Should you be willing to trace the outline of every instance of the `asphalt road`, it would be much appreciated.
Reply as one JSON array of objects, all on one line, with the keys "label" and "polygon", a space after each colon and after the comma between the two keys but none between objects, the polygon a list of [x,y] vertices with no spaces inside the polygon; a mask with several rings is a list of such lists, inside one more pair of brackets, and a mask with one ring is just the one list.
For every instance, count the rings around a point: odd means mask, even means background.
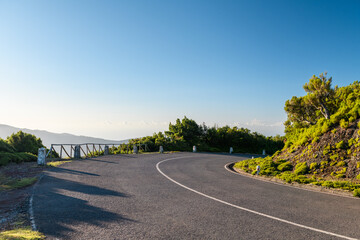
[{"label": "asphalt road", "polygon": [[244,157],[213,154],[189,153],[170,154],[118,155],[75,161],[47,171],[44,176],[35,188],[33,200],[33,209],[36,227],[50,239],[327,239],[360,239],[360,199],[355,199],[303,190],[261,181],[232,173],[223,168],[225,164],[243,159]]}]

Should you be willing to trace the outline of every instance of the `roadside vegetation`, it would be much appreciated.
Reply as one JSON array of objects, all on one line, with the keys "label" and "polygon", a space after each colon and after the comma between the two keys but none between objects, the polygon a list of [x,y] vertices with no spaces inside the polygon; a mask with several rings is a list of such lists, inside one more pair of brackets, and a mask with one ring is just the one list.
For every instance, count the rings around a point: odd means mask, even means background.
[{"label": "roadside vegetation", "polygon": [[20,228],[12,230],[1,232],[0,233],[0,240],[40,240],[45,239],[45,237],[42,233],[35,231],[33,231],[29,228]]},{"label": "roadside vegetation", "polygon": [[25,187],[29,186],[33,184],[37,181],[37,177],[33,177],[17,178],[5,177],[7,176],[0,175],[0,192],[4,190],[11,190]]},{"label": "roadside vegetation", "polygon": [[288,118],[285,124],[285,144],[282,150],[277,152],[271,156],[264,158],[251,159],[236,163],[234,167],[253,174],[257,165],[261,167],[260,175],[276,177],[289,183],[294,182],[317,185],[329,188],[337,188],[353,192],[354,196],[360,197],[360,119],[360,85],[358,81],[344,87],[331,86],[332,78],[327,78],[327,74],[321,74],[318,77],[314,75],[303,87],[307,94],[301,97],[293,97],[285,103],[285,108]]},{"label": "roadside vegetation", "polygon": [[28,134],[20,131],[17,133],[15,133],[8,137],[6,140],[0,139],[0,167],[6,165],[10,163],[17,163],[37,161],[37,154],[39,148],[44,147],[40,138],[36,138],[34,135]]},{"label": "roadside vegetation", "polygon": [[[283,141],[283,137],[278,136],[272,137],[266,137],[263,135],[256,132],[252,132],[248,129],[228,126],[220,127],[215,126],[209,127],[204,124],[199,125],[194,120],[190,119],[185,116],[182,120],[178,119],[174,124],[170,123],[168,131],[156,133],[151,136],[129,140],[130,145],[135,144],[146,144],[150,151],[155,152],[159,151],[159,147],[163,146],[165,151],[192,151],[192,147],[196,146],[198,151],[209,152],[229,152],[229,148],[233,147],[234,152],[241,153],[256,153],[261,154],[264,148],[268,154],[272,154],[278,150],[282,149],[284,145]],[[117,151],[126,151],[126,149],[120,149]]]}]

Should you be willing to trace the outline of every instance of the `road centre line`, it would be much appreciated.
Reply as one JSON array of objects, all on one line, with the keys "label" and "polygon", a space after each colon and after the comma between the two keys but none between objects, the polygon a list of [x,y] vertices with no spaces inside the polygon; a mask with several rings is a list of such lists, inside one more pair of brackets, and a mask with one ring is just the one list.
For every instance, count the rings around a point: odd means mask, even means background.
[{"label": "road centre line", "polygon": [[224,204],[238,209],[258,215],[264,217],[274,220],[289,224],[295,226],[313,231],[337,237],[344,239],[353,240],[357,240],[357,239],[334,233],[319,229],[307,226],[293,222],[283,219],[269,215],[259,212],[246,208],[227,202],[219,199],[200,192],[196,190],[186,186],[178,182],[171,178],[163,172],[161,170],[159,167],[161,163],[163,163],[169,161],[184,158],[188,158],[192,156],[188,156],[186,157],[181,157],[166,159],[161,161],[156,164],[156,167],[157,171],[169,180],[178,185],[188,190],[198,194],[202,196],[213,200]]}]

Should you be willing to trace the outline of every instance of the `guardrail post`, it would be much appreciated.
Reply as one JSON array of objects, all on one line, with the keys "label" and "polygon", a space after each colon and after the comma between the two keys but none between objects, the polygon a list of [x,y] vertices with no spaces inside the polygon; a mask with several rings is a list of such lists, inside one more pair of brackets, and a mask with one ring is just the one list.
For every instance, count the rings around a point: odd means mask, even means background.
[{"label": "guardrail post", "polygon": [[104,155],[108,155],[109,153],[109,147],[110,146],[106,145],[104,147]]},{"label": "guardrail post", "polygon": [[229,153],[232,154],[233,152],[233,147],[230,147]]},{"label": "guardrail post", "polygon": [[133,153],[136,154],[138,153],[138,148],[135,144],[133,147]]},{"label": "guardrail post", "polygon": [[197,150],[196,146],[193,146],[193,152],[195,153]]},{"label": "guardrail post", "polygon": [[266,155],[265,149],[263,149],[262,155]]},{"label": "guardrail post", "polygon": [[165,152],[164,151],[163,146],[160,146],[159,151],[161,153]]},{"label": "guardrail post", "polygon": [[42,147],[43,148],[39,148],[38,153],[38,159],[37,161],[38,165],[45,165],[46,163],[46,149]]},{"label": "guardrail post", "polygon": [[80,145],[75,145],[74,154],[74,158],[76,159],[80,159],[81,158],[80,149]]}]

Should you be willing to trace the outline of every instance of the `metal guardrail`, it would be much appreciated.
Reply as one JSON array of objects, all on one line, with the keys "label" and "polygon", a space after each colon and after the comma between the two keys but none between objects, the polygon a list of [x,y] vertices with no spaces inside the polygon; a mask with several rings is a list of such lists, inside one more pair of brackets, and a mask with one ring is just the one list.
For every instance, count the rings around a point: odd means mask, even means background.
[{"label": "metal guardrail", "polygon": [[70,159],[74,158],[75,151],[75,147],[79,145],[80,151],[80,156],[84,158],[93,157],[103,155],[105,155],[105,151],[106,145],[109,149],[109,154],[122,154],[121,152],[126,151],[126,154],[134,150],[134,146],[138,147],[138,151],[148,151],[147,144],[112,144],[90,143],[85,143],[81,144],[52,144],[49,150],[46,155],[46,158],[54,158],[54,155],[58,155],[61,160],[65,155],[65,158]]}]

